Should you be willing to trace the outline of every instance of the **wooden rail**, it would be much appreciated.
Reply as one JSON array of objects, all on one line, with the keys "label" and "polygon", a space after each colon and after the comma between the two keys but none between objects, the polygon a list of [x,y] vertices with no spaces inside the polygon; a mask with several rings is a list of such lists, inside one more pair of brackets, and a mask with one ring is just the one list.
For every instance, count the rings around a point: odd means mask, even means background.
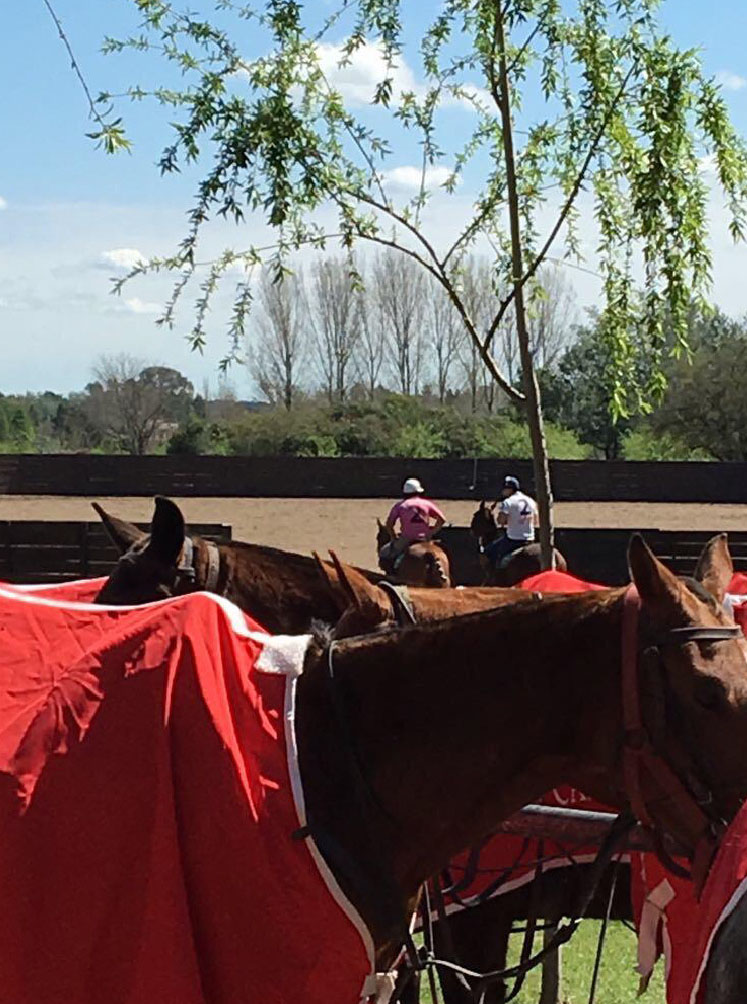
[{"label": "wooden rail", "polygon": [[[421,478],[431,496],[443,500],[497,498],[505,474],[515,474],[531,492],[533,488],[532,466],[529,460],[487,459],[476,461],[469,459],[429,460],[366,457],[322,458],[275,457],[47,455],[0,455],[0,494],[83,496],[87,497],[171,495],[175,497],[398,498],[403,479],[410,474]],[[618,501],[747,503],[747,463],[584,461],[551,461],[551,473],[557,501]]]},{"label": "wooden rail", "polygon": [[[22,583],[52,583],[108,574],[117,558],[117,553],[100,521],[83,522],[65,521],[6,521],[0,521],[0,580]],[[215,523],[191,524],[189,529],[199,536],[222,542],[232,539],[232,528],[228,525]],[[149,524],[136,524],[145,530]]]}]

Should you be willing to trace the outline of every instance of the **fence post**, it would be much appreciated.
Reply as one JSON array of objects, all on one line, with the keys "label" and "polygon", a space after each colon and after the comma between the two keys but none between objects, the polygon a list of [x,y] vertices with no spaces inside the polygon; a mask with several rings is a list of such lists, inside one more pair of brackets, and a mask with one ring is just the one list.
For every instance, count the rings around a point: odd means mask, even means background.
[{"label": "fence post", "polygon": [[[560,946],[546,957],[542,965],[541,994],[539,1004],[560,1004],[562,973],[562,947]],[[543,931],[543,944],[546,945],[551,938],[555,936],[557,929],[557,925],[550,925]]]}]

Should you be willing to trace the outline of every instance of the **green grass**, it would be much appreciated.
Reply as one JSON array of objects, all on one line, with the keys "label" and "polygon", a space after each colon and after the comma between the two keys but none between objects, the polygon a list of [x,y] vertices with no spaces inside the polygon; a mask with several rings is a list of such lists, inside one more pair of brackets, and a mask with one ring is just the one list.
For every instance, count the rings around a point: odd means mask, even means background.
[{"label": "green grass", "polygon": [[[621,923],[612,923],[608,930],[596,992],[595,1004],[636,1004],[639,978],[634,969],[636,961],[636,939],[634,934]],[[599,930],[601,922],[590,920],[583,923],[563,952],[562,992],[561,997],[562,1004],[587,1004]],[[659,962],[646,993],[640,1000],[645,1004],[665,1004],[663,973],[663,963]],[[521,992],[516,999],[516,1004],[538,1004],[541,973],[536,969],[528,975]],[[521,944],[521,936],[513,936],[510,952],[510,962],[517,962]],[[422,993],[423,1004],[433,1004],[425,984]],[[535,941],[535,950],[540,948],[540,936]]]}]

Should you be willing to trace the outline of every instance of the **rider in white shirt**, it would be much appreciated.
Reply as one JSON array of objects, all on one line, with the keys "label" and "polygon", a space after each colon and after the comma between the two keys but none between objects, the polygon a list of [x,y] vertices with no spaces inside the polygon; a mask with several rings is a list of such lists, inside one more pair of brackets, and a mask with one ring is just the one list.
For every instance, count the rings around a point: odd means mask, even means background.
[{"label": "rider in white shirt", "polygon": [[537,504],[532,498],[521,491],[519,482],[514,476],[506,476],[502,493],[503,499],[500,505],[497,521],[499,526],[503,527],[505,532],[485,548],[486,557],[494,565],[499,565],[503,559],[515,550],[534,540],[535,528],[539,525]]}]

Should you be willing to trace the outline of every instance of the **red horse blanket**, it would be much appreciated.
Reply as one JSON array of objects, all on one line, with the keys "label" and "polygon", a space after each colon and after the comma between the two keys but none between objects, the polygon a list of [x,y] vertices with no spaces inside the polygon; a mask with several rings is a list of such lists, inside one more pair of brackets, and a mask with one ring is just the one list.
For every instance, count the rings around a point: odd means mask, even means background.
[{"label": "red horse blanket", "polygon": [[341,893],[311,842],[291,839],[305,818],[293,731],[295,681],[302,668],[307,638],[272,638],[230,604],[204,593],[138,608],[103,608],[86,603],[98,586],[91,582],[50,589],[0,587],[0,992],[3,1004],[318,1004],[354,1004],[371,990],[371,941],[359,918]]},{"label": "red horse blanket", "polygon": [[[724,837],[699,901],[695,898],[692,882],[670,875],[653,855],[634,855],[634,905],[639,927],[639,971],[646,981],[659,954],[665,957],[667,1004],[701,1004],[703,991],[703,980],[714,940],[721,926],[736,907],[747,890],[747,807],[743,807]],[[736,572],[729,587],[726,601],[738,622],[747,635],[747,575]]]}]

